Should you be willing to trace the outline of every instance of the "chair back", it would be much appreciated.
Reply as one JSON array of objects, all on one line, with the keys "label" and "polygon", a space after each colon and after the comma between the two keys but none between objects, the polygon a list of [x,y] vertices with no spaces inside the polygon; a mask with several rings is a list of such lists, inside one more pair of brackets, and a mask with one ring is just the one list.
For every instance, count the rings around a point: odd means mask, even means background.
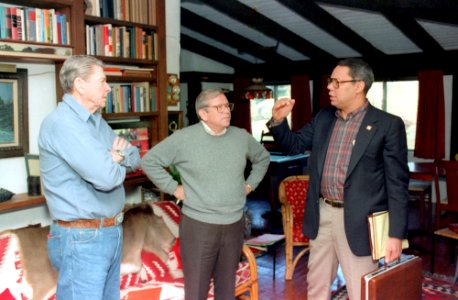
[{"label": "chair back", "polygon": [[306,202],[306,196],[308,189],[309,179],[309,175],[298,175],[294,176],[290,176],[282,180],[279,187],[279,200],[281,204],[291,206],[293,229],[292,227],[293,242],[303,242],[309,240],[302,234],[302,227],[304,215],[305,206]]},{"label": "chair back", "polygon": [[[309,176],[303,175],[298,175],[294,176],[289,176],[282,180],[279,187],[279,200],[281,204],[282,218],[283,226],[285,237],[285,280],[291,280],[293,276],[295,267],[302,256],[309,251],[309,241],[308,237],[304,236],[302,230],[306,198],[309,182]],[[302,250],[294,251],[293,247],[300,247]]]},{"label": "chair back", "polygon": [[[458,212],[458,162],[456,161],[441,160],[436,163],[435,181],[436,201],[436,228],[441,227],[440,224],[441,211],[447,211]],[[439,176],[445,176],[446,188],[446,197],[442,198],[440,194],[439,181]]]}]

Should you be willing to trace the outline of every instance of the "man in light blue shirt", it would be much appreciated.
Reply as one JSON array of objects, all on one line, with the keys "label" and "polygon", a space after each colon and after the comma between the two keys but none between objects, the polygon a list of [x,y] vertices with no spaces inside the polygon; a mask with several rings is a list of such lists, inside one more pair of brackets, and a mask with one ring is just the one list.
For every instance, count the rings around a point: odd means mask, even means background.
[{"label": "man in light blue shirt", "polygon": [[120,263],[122,236],[122,211],[125,201],[125,194],[123,183],[127,172],[138,167],[140,162],[138,149],[116,135],[99,112],[105,105],[106,96],[111,90],[106,81],[102,62],[90,56],[74,56],[66,60],[60,72],[60,81],[65,94],[55,111],[45,118],[41,126],[38,142],[40,154],[40,167],[46,201],[53,221],[48,240],[48,252],[51,262],[58,273],[57,299],[120,299]]}]

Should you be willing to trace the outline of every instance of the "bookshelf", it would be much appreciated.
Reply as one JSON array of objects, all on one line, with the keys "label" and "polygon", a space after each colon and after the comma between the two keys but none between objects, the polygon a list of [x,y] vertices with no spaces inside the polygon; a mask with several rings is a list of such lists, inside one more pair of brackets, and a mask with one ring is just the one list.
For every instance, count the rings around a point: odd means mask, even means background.
[{"label": "bookshelf", "polygon": [[[56,95],[59,102],[62,98],[63,93],[60,87],[58,75],[64,60],[72,54],[88,54],[87,35],[87,28],[97,26],[106,30],[110,28],[130,28],[126,31],[134,33],[136,38],[131,39],[135,44],[135,51],[126,55],[122,54],[114,56],[112,52],[98,52],[94,55],[110,67],[121,69],[120,74],[106,76],[110,84],[137,85],[147,86],[149,103],[152,99],[151,90],[154,90],[155,105],[146,106],[146,109],[107,113],[102,115],[109,123],[130,122],[148,122],[150,133],[150,148],[168,135],[166,92],[167,86],[166,63],[165,30],[165,0],[115,0],[111,1],[101,0],[0,0],[0,6],[5,8],[5,12],[11,12],[11,7],[21,16],[21,26],[31,22],[22,17],[21,12],[33,10],[37,16],[37,12],[43,12],[46,19],[57,27],[57,19],[65,19],[66,38],[59,37],[53,29],[45,26],[40,33],[45,35],[42,39],[33,38],[22,32],[20,37],[0,30],[0,60],[9,62],[32,63],[49,63],[55,65],[56,75]],[[119,5],[125,2],[128,15],[124,9],[123,15],[102,11],[100,15],[90,15],[93,11],[92,7],[87,8],[85,3],[101,5],[107,7],[112,7],[113,11],[122,12]],[[125,184],[137,185],[147,181],[145,176],[137,178],[126,180]],[[0,18],[0,22],[8,19],[5,13],[5,18]]]},{"label": "bookshelf", "polygon": [[54,62],[62,61],[71,54],[80,53],[84,49],[75,42],[83,38],[82,33],[76,30],[77,20],[81,20],[83,16],[83,0],[73,0],[5,0],[0,2],[0,13],[2,17],[0,20],[4,29],[0,30],[0,38],[1,46],[0,57],[3,59],[8,58],[19,61]]},{"label": "bookshelf", "polygon": [[[165,43],[165,0],[116,0],[112,1],[96,0],[90,0],[84,16],[84,24],[80,29],[85,32],[85,53],[95,56],[106,63],[107,80],[112,88],[112,92],[107,103],[107,109],[102,115],[112,127],[119,128],[123,123],[130,127],[136,127],[131,123],[136,123],[144,127],[145,122],[149,124],[149,148],[157,143],[168,135],[166,92],[167,86]],[[125,184],[137,185],[150,181],[143,175],[126,178]]]}]

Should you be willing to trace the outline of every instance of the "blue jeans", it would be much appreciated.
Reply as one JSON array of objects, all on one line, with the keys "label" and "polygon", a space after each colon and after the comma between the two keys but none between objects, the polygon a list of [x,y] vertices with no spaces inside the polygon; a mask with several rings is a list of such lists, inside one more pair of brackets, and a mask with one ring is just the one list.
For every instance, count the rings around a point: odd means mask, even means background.
[{"label": "blue jeans", "polygon": [[48,255],[53,266],[58,273],[58,281],[56,295],[56,299],[69,300],[103,300],[120,300],[120,263],[121,257],[123,232],[122,225],[94,229],[78,228],[66,228],[52,223],[48,240]]}]

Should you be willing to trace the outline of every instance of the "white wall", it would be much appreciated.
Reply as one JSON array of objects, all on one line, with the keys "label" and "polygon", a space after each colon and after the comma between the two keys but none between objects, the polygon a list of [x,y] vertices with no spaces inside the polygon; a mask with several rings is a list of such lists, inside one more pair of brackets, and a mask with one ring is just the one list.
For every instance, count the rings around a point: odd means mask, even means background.
[{"label": "white wall", "polygon": [[[29,136],[29,153],[38,154],[38,150],[37,139],[40,125],[45,116],[55,108],[56,104],[55,79],[55,70],[54,65],[48,64],[16,64],[17,68],[28,69],[28,92]],[[0,186],[9,190],[15,193],[26,193],[27,189],[25,159],[23,157],[0,159]],[[10,213],[2,213],[0,216],[0,230],[25,226],[30,224],[43,223],[49,222],[49,215],[46,206],[41,206],[33,208],[22,210]]]},{"label": "white wall", "polygon": [[167,74],[177,74],[179,77],[180,69],[180,53],[181,49],[180,38],[180,0],[166,0],[166,42],[167,64]]}]

